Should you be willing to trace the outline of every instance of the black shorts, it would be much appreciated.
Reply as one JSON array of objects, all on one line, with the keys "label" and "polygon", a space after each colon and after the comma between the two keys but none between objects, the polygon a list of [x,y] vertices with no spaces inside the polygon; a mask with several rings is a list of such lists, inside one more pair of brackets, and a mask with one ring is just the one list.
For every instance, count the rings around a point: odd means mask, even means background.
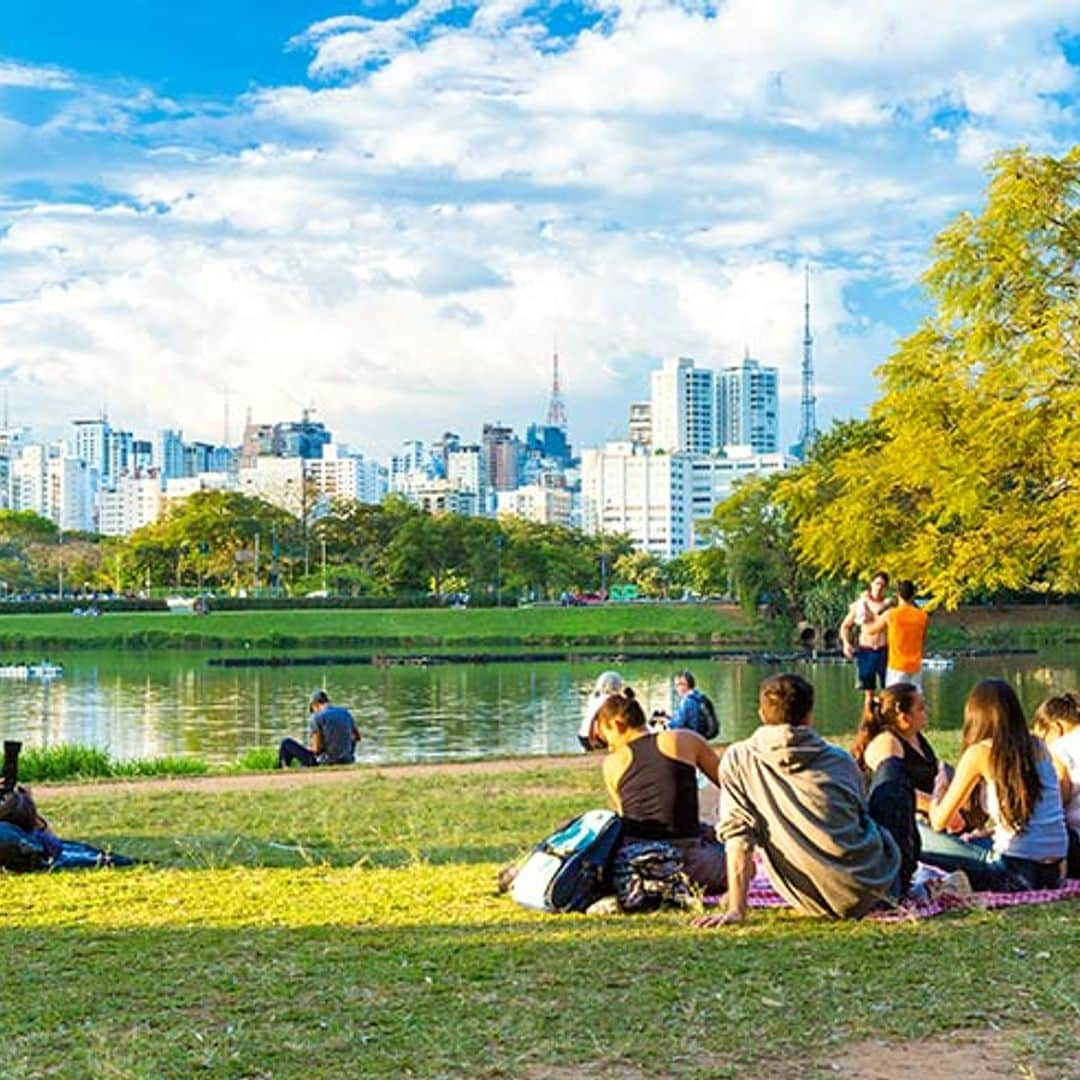
[{"label": "black shorts", "polygon": [[857,668],[857,686],[864,690],[873,690],[885,686],[886,678],[888,650],[887,646],[876,649],[860,647],[856,648],[854,656]]}]

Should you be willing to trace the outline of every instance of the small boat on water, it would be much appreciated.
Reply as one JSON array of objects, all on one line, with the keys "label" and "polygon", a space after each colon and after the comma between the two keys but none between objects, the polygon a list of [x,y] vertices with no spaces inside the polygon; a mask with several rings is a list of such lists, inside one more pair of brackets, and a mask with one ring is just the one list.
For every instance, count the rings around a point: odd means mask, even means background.
[{"label": "small boat on water", "polygon": [[62,677],[64,673],[63,665],[46,660],[38,662],[19,662],[7,664],[0,664],[0,678],[5,679],[30,680],[30,679],[49,680]]},{"label": "small boat on water", "polygon": [[937,655],[924,658],[923,663],[924,670],[935,671],[940,671],[951,670],[954,665],[954,658]]}]

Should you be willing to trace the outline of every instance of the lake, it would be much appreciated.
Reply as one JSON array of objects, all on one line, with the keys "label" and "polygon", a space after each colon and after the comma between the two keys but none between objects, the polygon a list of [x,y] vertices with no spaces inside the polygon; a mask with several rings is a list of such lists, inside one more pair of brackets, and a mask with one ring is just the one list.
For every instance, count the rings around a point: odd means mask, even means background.
[{"label": "lake", "polygon": [[[118,760],[185,754],[224,764],[251,748],[274,747],[285,734],[303,737],[307,697],[313,688],[325,686],[334,700],[351,708],[364,735],[359,751],[361,761],[376,763],[435,761],[477,756],[542,755],[574,752],[583,702],[603,664],[575,662],[464,664],[377,667],[361,666],[250,668],[211,668],[208,654],[112,652],[64,653],[65,677],[48,683],[0,680],[1,735],[38,747],[70,743],[103,748]],[[959,728],[964,696],[977,680],[994,675],[1012,681],[1028,710],[1049,694],[1080,685],[1080,665],[1075,648],[1062,647],[1025,655],[957,659],[953,670],[924,674],[932,727]],[[635,659],[612,665],[634,686],[646,709],[671,708],[670,675],[681,666],[689,667],[717,706],[725,742],[746,735],[756,724],[756,691],[762,678],[782,668],[766,663]],[[853,731],[861,705],[851,664],[821,662],[790,665],[812,681],[817,691],[816,724],[826,735]]]}]

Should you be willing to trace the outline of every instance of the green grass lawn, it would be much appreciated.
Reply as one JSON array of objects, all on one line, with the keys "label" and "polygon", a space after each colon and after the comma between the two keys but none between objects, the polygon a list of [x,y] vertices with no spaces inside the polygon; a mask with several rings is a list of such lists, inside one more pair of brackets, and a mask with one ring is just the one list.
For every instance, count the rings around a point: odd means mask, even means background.
[{"label": "green grass lawn", "polygon": [[494,892],[494,873],[565,816],[603,803],[598,772],[539,764],[523,772],[390,778],[364,769],[353,783],[194,795],[167,791],[52,796],[43,808],[61,833],[107,845],[152,861],[134,870],[1,878],[3,1077],[579,1077],[827,1075],[836,1050],[856,1039],[902,1040],[961,1030],[1004,1029],[1030,1076],[1066,1076],[1077,1055],[1079,905],[1064,903],[1006,912],[978,912],[907,925],[837,924],[761,912],[743,929],[694,932],[680,913],[627,917],[546,916],[525,912]]},{"label": "green grass lawn", "polygon": [[380,649],[480,648],[513,645],[530,647],[617,646],[639,644],[762,646],[769,640],[766,630],[736,609],[702,604],[611,605],[579,608],[431,609],[217,612],[207,617],[165,613],[110,613],[94,619],[62,614],[0,615],[0,648],[31,653],[58,647],[167,647],[271,649],[297,647]]}]

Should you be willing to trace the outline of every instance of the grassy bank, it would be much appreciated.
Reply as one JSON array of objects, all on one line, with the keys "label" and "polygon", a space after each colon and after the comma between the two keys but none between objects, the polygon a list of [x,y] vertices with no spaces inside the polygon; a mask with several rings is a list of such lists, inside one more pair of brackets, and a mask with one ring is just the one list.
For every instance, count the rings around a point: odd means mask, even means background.
[{"label": "grassy bank", "polygon": [[207,617],[159,613],[110,614],[94,619],[55,614],[0,616],[0,649],[34,654],[47,648],[177,648],[274,650],[301,647],[368,650],[505,647],[512,645],[562,648],[635,645],[715,645],[719,647],[759,647],[769,643],[768,631],[736,609],[709,605],[658,604],[569,608],[431,610],[216,612]]},{"label": "grassy bank", "polygon": [[[455,610],[433,609],[326,611],[217,612],[205,618],[162,613],[117,613],[89,619],[63,614],[5,615],[0,607],[0,649],[10,654],[34,655],[73,648],[190,648],[270,652],[295,648],[350,649],[370,652],[412,650],[495,650],[511,648],[567,649],[657,647],[695,647],[760,649],[787,645],[777,639],[778,627],[767,625],[730,606],[675,604],[613,604],[593,607]],[[930,623],[930,649],[1031,646],[1080,640],[1080,609],[1073,607],[966,608],[954,613],[935,613]]]},{"label": "grassy bank", "polygon": [[1075,956],[1080,940],[1075,902],[1007,912],[977,912],[916,925],[836,924],[760,912],[744,929],[694,933],[680,914],[599,919],[529,914],[493,892],[494,872],[564,816],[603,802],[597,771],[538,766],[523,773],[389,779],[365,770],[353,784],[208,794],[164,792],[51,797],[45,809],[58,829],[153,861],[131,871],[5,878],[0,924],[6,951],[0,1003],[5,1019],[4,1076],[123,1077],[470,1077],[825,1076],[846,1046],[871,1038],[897,1042],[951,1032],[1002,1030],[1023,1076],[1068,1076],[1077,1054]]}]

